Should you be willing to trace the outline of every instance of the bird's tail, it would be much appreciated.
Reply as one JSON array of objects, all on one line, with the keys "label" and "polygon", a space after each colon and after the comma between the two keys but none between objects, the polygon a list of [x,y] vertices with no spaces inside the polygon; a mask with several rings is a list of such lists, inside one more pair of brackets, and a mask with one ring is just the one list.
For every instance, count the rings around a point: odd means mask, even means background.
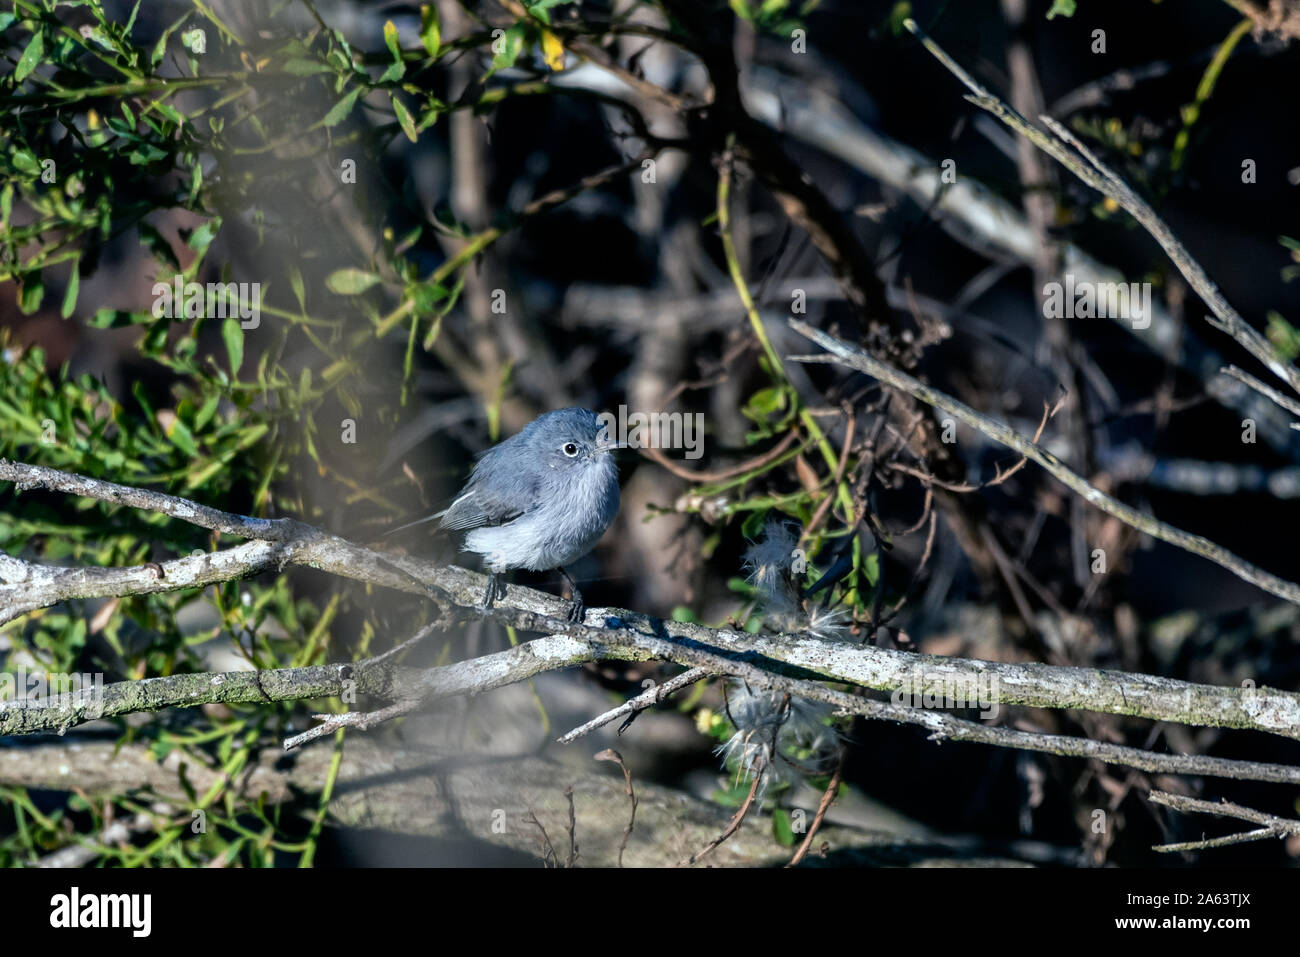
[{"label": "bird's tail", "polygon": [[435,520],[439,519],[446,514],[446,510],[442,510],[425,517],[390,530],[384,533],[382,537],[387,537],[403,530],[409,528]]}]

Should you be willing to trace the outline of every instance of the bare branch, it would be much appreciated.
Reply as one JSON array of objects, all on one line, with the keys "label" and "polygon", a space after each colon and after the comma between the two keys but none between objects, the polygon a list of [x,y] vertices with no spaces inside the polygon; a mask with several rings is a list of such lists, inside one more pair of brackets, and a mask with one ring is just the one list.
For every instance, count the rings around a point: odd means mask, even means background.
[{"label": "bare branch", "polygon": [[1152,850],[1163,853],[1205,849],[1269,838],[1283,838],[1294,835],[1300,835],[1300,820],[1282,818],[1226,801],[1212,802],[1156,790],[1147,795],[1150,801],[1187,813],[1205,813],[1225,817],[1229,817],[1262,825],[1259,829],[1218,838],[1153,846]]},{"label": "bare branch", "polygon": [[628,823],[625,828],[623,838],[619,845],[618,866],[623,868],[623,858],[628,840],[634,829],[638,800],[632,782],[631,774],[625,764],[621,754],[617,751],[611,748],[599,752],[593,757],[598,761],[610,761],[618,764],[624,776],[626,792],[630,802],[630,814]]},{"label": "bare branch", "polygon": [[167,515],[197,526],[244,538],[280,542],[301,538],[315,530],[292,519],[261,519],[227,512],[199,504],[183,498],[86,477],[46,467],[0,459],[0,480],[13,482],[19,490],[42,488]]},{"label": "bare branch", "polygon": [[1300,416],[1300,402],[1285,396],[1276,390],[1234,365],[1230,365],[1220,370],[1225,374],[1240,381],[1250,388],[1265,396],[1294,415]]},{"label": "bare branch", "polygon": [[571,730],[556,741],[562,744],[568,744],[626,715],[632,715],[660,703],[668,696],[683,688],[702,680],[706,680],[713,676],[706,668],[692,668],[650,688],[620,705]]},{"label": "bare branch", "polygon": [[880,361],[863,350],[795,319],[789,319],[789,325],[828,351],[832,355],[790,357],[793,361],[838,363],[868,374],[929,404],[948,413],[969,426],[1034,461],[1090,504],[1151,536],[1213,561],[1244,580],[1293,603],[1300,604],[1300,586],[1265,571],[1209,540],[1173,527],[1116,500],[1090,484],[1049,452],[1024,438],[1005,425],[979,413],[957,400]]},{"label": "bare branch", "polygon": [[727,825],[720,834],[711,841],[700,851],[681,861],[678,866],[688,866],[696,864],[729,839],[739,828],[753,805],[764,774],[767,769],[762,767],[754,776],[748,794]]},{"label": "bare branch", "polygon": [[830,806],[836,798],[842,779],[846,756],[846,752],[841,748],[835,770],[822,797],[806,835],[796,852],[786,866],[791,867],[797,866],[805,858]]},{"label": "bare branch", "polygon": [[1155,211],[1058,121],[1045,115],[1039,118],[1056,135],[1054,139],[1032,125],[1015,110],[982,86],[909,18],[903,23],[940,62],[971,91],[970,102],[990,113],[1055,159],[1085,183],[1113,200],[1134,217],[1162,247],[1174,264],[1215,314],[1206,321],[1233,338],[1263,363],[1279,378],[1300,394],[1300,369],[1280,361],[1268,340],[1245,322]]}]

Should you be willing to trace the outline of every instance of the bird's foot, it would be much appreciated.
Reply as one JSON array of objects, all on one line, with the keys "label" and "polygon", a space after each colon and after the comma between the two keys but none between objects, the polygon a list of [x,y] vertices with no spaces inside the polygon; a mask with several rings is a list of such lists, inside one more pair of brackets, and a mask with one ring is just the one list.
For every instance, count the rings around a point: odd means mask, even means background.
[{"label": "bird's foot", "polygon": [[586,607],[581,593],[574,580],[564,568],[560,566],[559,571],[570,592],[571,606],[568,615],[568,621],[575,623],[584,623]]},{"label": "bird's foot", "polygon": [[568,620],[573,623],[584,623],[586,608],[579,593],[575,591],[572,598],[570,609],[568,615]]},{"label": "bird's foot", "polygon": [[481,614],[485,614],[491,610],[496,600],[504,599],[506,591],[505,583],[502,576],[495,572],[490,572],[481,605],[477,609]]}]

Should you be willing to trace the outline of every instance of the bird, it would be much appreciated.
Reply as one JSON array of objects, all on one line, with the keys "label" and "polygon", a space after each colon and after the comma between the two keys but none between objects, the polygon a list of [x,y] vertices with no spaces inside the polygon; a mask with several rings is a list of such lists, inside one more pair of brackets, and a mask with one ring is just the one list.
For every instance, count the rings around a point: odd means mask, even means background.
[{"label": "bird", "polygon": [[558,569],[571,592],[570,621],[582,621],[586,613],[581,593],[566,567],[589,552],[614,520],[620,505],[618,470],[612,452],[623,445],[611,440],[598,414],[585,408],[566,408],[542,414],[516,434],[481,454],[468,480],[448,508],[420,521],[438,520],[440,529],[464,534],[463,550],[482,555],[489,577],[482,605],[488,610],[504,593],[504,576],[512,567],[536,571]]}]

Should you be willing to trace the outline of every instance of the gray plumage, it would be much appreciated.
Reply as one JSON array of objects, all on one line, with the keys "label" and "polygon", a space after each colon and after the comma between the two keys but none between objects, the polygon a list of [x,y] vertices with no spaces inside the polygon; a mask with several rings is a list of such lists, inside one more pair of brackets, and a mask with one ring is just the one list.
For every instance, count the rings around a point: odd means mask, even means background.
[{"label": "gray plumage", "polygon": [[619,506],[618,470],[611,453],[616,446],[609,441],[595,412],[573,407],[543,414],[514,436],[498,444],[481,456],[463,490],[448,509],[438,515],[441,527],[455,531],[467,530],[464,549],[483,555],[487,569],[495,575],[513,567],[539,571],[565,566],[589,552],[616,516]]}]

